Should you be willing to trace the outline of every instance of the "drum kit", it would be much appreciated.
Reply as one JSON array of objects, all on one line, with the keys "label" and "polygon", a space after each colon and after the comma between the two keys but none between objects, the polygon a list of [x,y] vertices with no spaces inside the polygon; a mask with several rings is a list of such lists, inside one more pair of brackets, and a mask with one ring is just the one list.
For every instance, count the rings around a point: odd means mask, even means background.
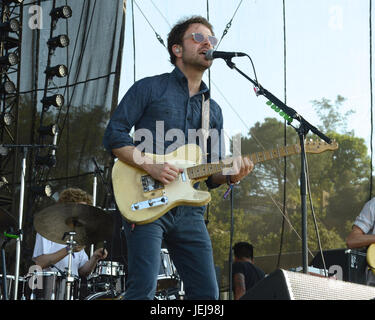
[{"label": "drum kit", "polygon": [[[97,207],[84,204],[72,203],[60,203],[46,208],[35,215],[34,220],[34,226],[37,232],[45,238],[56,243],[67,245],[69,262],[65,270],[61,270],[54,266],[43,271],[39,266],[31,266],[27,275],[18,278],[17,286],[14,285],[17,280],[15,276],[6,274],[5,259],[5,247],[7,240],[3,242],[2,251],[3,264],[2,268],[3,272],[0,276],[0,300],[9,300],[14,293],[15,287],[20,288],[17,292],[17,299],[24,300],[121,300],[126,292],[126,270],[124,265],[116,261],[110,261],[102,260],[98,262],[94,271],[86,278],[82,279],[72,273],[72,262],[73,250],[76,245],[88,247],[93,244],[97,244],[112,238],[113,226],[113,215]],[[171,259],[167,249],[161,249],[161,261],[156,290],[155,300],[165,300],[184,299],[183,284]],[[3,233],[16,225],[14,220],[8,213],[0,211],[0,232]]]}]

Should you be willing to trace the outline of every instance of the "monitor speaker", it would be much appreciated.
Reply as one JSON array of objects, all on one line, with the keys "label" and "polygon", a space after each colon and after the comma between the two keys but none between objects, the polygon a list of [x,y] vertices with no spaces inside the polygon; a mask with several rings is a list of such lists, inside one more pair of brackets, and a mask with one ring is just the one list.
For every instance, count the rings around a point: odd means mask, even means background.
[{"label": "monitor speaker", "polygon": [[330,278],[321,277],[298,272],[286,271],[282,269],[278,269],[259,282],[244,295],[240,300],[375,300],[375,287],[372,287],[359,284],[346,282]]}]

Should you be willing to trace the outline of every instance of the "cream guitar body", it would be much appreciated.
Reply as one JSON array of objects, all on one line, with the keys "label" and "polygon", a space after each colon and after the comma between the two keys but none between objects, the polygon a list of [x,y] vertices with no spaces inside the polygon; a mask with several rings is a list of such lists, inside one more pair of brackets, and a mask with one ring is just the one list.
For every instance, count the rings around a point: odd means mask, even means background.
[{"label": "cream guitar body", "polygon": [[148,173],[142,170],[131,166],[118,160],[114,165],[112,171],[112,180],[114,188],[116,202],[122,215],[130,222],[137,224],[145,224],[155,220],[173,208],[180,205],[201,206],[207,204],[211,199],[210,192],[194,189],[193,185],[201,179],[190,179],[187,173],[187,168],[199,165],[202,157],[200,148],[196,145],[191,144],[180,147],[173,152],[166,155],[144,154],[148,157],[152,159],[157,163],[167,162],[175,166],[185,170],[173,182],[165,186],[151,177]]}]

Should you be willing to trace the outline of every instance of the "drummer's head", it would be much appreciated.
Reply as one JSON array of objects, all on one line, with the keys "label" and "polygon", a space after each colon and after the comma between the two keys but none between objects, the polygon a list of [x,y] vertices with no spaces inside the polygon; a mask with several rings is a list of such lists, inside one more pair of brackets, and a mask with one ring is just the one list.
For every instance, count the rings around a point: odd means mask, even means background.
[{"label": "drummer's head", "polygon": [[83,190],[78,188],[67,188],[60,193],[58,202],[61,203],[68,203],[66,202],[82,203],[87,204],[92,206],[93,202],[92,196]]}]

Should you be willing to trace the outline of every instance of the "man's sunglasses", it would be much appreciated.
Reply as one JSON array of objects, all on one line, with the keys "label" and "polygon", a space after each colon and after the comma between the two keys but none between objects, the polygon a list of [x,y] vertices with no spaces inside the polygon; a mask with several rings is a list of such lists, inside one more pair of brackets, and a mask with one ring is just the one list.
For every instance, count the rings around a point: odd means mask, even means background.
[{"label": "man's sunglasses", "polygon": [[[205,36],[201,33],[192,33],[191,35],[193,38],[193,40],[199,43],[200,43],[206,40]],[[218,41],[218,39],[214,36],[210,36],[209,34],[208,39],[209,41],[212,46],[215,47],[217,45]]]}]

